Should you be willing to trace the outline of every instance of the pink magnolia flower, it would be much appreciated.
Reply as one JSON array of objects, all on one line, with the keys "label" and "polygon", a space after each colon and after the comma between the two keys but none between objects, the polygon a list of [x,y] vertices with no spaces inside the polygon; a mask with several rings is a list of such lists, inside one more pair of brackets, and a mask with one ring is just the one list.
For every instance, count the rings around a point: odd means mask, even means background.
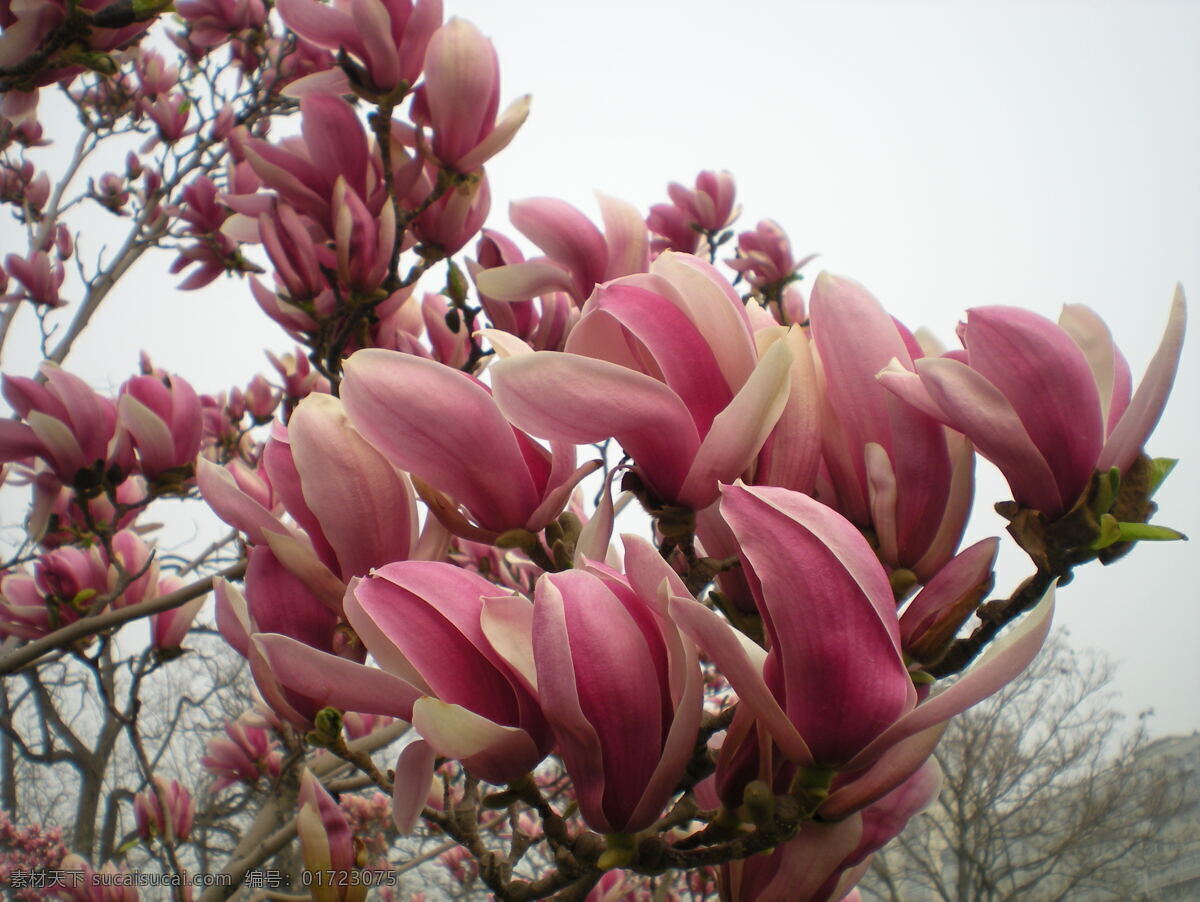
[{"label": "pink magnolia flower", "polygon": [[815,254],[796,261],[787,234],[780,225],[770,220],[759,221],[754,231],[744,231],[738,237],[738,256],[725,261],[729,266],[743,275],[754,289],[770,293],[781,291],[784,285],[793,278],[798,270],[813,259]]},{"label": "pink magnolia flower", "polygon": [[433,157],[444,167],[463,174],[474,171],[509,144],[528,115],[530,100],[528,95],[518,99],[496,120],[499,97],[499,65],[494,46],[474,25],[463,19],[453,18],[435,32],[429,42],[425,58],[425,79],[414,100],[411,116],[417,124],[430,127],[433,134],[430,149]]},{"label": "pink magnolia flower", "polygon": [[265,354],[283,382],[285,406],[285,414],[289,413],[300,400],[313,393],[326,394],[330,392],[329,381],[314,368],[301,347],[297,347],[294,352],[289,352],[277,355],[269,351]]},{"label": "pink magnolia flower", "polygon": [[[470,177],[463,183],[451,188],[419,214],[414,223],[415,234],[422,244],[438,249],[442,255],[448,256],[458,252],[479,232],[490,211],[491,195],[490,186],[486,173]],[[420,191],[421,199],[430,191]]]},{"label": "pink magnolia flower", "polygon": [[653,206],[646,220],[649,230],[662,237],[654,241],[653,248],[656,252],[667,250],[694,254],[699,247],[702,233],[716,233],[728,227],[738,217],[740,210],[735,204],[735,184],[730,172],[703,171],[698,176],[693,190],[673,181],[667,188],[672,203]]},{"label": "pink magnolia flower", "polygon": [[93,490],[113,467],[120,471],[119,483],[134,466],[128,435],[117,427],[117,411],[112,401],[97,394],[81,379],[50,363],[42,363],[41,368],[46,384],[25,377],[3,376],[3,395],[24,422],[0,421],[0,463],[34,456],[43,458],[64,484]]},{"label": "pink magnolia flower", "polygon": [[207,743],[205,756],[201,758],[201,764],[217,778],[210,791],[217,792],[236,782],[254,785],[262,776],[275,777],[279,774],[282,762],[282,752],[278,742],[258,716],[245,714],[235,720],[228,721],[225,725],[226,738],[216,737]]},{"label": "pink magnolia flower", "polygon": [[[430,39],[442,23],[442,0],[343,0],[330,6],[313,0],[280,0],[278,10],[285,24],[308,42],[332,50],[343,50],[352,56],[362,80],[361,88],[374,93],[390,94],[400,88],[406,89],[415,83],[422,69]],[[321,77],[320,88],[331,94],[351,94],[351,83],[344,73],[336,72]]]},{"label": "pink magnolia flower", "polygon": [[179,83],[179,66],[168,64],[165,58],[156,51],[150,50],[140,52],[135,63],[135,68],[141,94],[150,100],[154,100],[161,94],[166,94]]},{"label": "pink magnolia flower", "polygon": [[183,189],[183,204],[171,208],[171,212],[187,222],[186,234],[199,240],[182,248],[170,271],[176,274],[194,263],[199,265],[179,286],[181,290],[193,290],[208,284],[227,271],[239,269],[242,265],[237,253],[237,243],[221,229],[230,215],[229,210],[218,202],[218,188],[210,178],[201,175]]},{"label": "pink magnolia flower", "polygon": [[818,359],[825,407],[821,422],[825,463],[830,485],[817,496],[862,528],[872,528],[878,540],[880,558],[891,567],[912,569],[922,582],[929,578],[952,557],[961,538],[971,506],[973,483],[973,457],[969,445],[957,435],[949,435],[937,419],[905,405],[879,384],[876,374],[893,360],[910,373],[923,355],[914,338],[860,284],[821,272],[812,290],[810,319],[814,348]]},{"label": "pink magnolia flower", "polygon": [[[854,777],[830,795],[819,811],[830,818],[843,816],[876,801],[917,770],[930,753],[949,718],[992,694],[1024,669],[1045,640],[1053,605],[1050,594],[949,689],[921,700],[902,656],[900,627],[886,573],[863,536],[846,519],[806,496],[775,487],[726,487],[721,511],[738,539],[741,559],[765,628],[770,651],[763,652],[739,641],[725,622],[698,602],[674,598],[670,608],[680,627],[706,651],[728,679],[747,709],[778,748],[783,762],[838,771]],[[743,773],[721,788],[728,801],[740,804],[740,789],[755,773]],[[768,759],[752,749],[758,735],[751,730],[742,765],[730,754],[730,768]]]},{"label": "pink magnolia flower", "polygon": [[259,29],[266,23],[266,10],[262,0],[181,0],[176,5],[176,10],[189,26],[189,36],[191,41],[203,48],[212,48],[225,42],[242,31]]},{"label": "pink magnolia flower", "polygon": [[[191,100],[179,91],[157,97],[153,100],[143,97],[140,104],[140,111],[154,122],[158,130],[158,139],[167,144],[173,144],[196,129],[187,127],[191,117]],[[152,139],[143,147],[143,151],[149,150],[156,142]]]},{"label": "pink magnolia flower", "polygon": [[634,459],[643,485],[658,502],[702,509],[718,497],[718,482],[735,480],[751,464],[782,412],[788,398],[792,355],[788,342],[775,342],[759,360],[744,304],[711,266],[687,255],[663,254],[652,264],[650,275],[620,279],[597,288],[567,340],[564,352],[535,352],[498,337],[493,341],[503,359],[491,368],[497,403],[512,422],[538,437],[581,444],[615,437]]},{"label": "pink magnolia flower", "polygon": [[63,858],[57,869],[69,872],[81,872],[82,880],[68,879],[55,889],[59,897],[70,902],[139,902],[136,877],[123,862],[119,867],[112,861],[108,861],[97,871],[80,855],[71,852]]},{"label": "pink magnolia flower", "polygon": [[497,587],[481,577],[445,563],[407,561],[380,567],[369,577],[352,583],[345,600],[347,618],[382,670],[338,659],[281,635],[256,635],[253,640],[278,678],[292,692],[341,709],[395,716],[411,722],[422,738],[405,747],[396,766],[396,817],[401,830],[411,830],[427,797],[436,755],[460,760],[471,773],[491,783],[505,784],[527,774],[551,749],[551,733],[539,705],[531,651],[533,606],[518,596],[496,596]]},{"label": "pink magnolia flower", "polygon": [[[508,423],[483,383],[466,374],[421,357],[376,349],[358,351],[345,362],[341,394],[352,424],[395,465],[411,474],[435,515],[454,533],[469,539],[489,542],[512,528],[539,532],[562,512],[576,484],[600,464],[593,461],[576,469],[574,446],[556,441],[548,451]],[[481,459],[489,461],[486,472],[477,465]]]},{"label": "pink magnolia flower", "polygon": [[605,832],[636,832],[655,822],[676,787],[694,747],[702,710],[702,679],[695,648],[667,618],[667,594],[691,597],[679,578],[648,543],[627,536],[625,544],[627,576],[600,565],[542,576],[536,587],[533,620],[533,649],[542,706],[555,732],[561,754],[572,780],[582,815],[592,828]]},{"label": "pink magnolia flower", "polygon": [[341,875],[329,886],[314,888],[313,897],[324,902],[364,902],[369,887],[366,882],[359,883],[350,879],[350,873],[366,864],[365,851],[360,840],[355,836],[344,812],[311,771],[305,769],[302,774],[298,800],[297,831],[300,841],[302,861],[306,870],[318,874],[336,874]]},{"label": "pink magnolia flower", "polygon": [[133,804],[137,833],[143,840],[149,842],[158,837],[165,837],[169,826],[171,838],[175,842],[186,841],[190,833],[195,811],[195,804],[189,791],[174,778],[168,783],[165,778],[155,776],[153,787],[148,787],[135,795]]},{"label": "pink magnolia flower", "polygon": [[671,183],[668,187],[668,193],[673,203],[687,215],[688,220],[707,232],[716,232],[726,228],[735,220],[740,212],[735,203],[736,189],[732,174],[727,171],[720,172],[704,171],[697,176],[694,189],[688,189],[678,183]]},{"label": "pink magnolia flower", "polygon": [[1070,510],[1085,490],[1094,472],[1116,468],[1123,473],[1131,466],[1160,418],[1177,370],[1186,321],[1186,309],[1182,289],[1177,287],[1163,339],[1136,393],[1132,392],[1128,366],[1100,318],[1085,306],[1068,306],[1058,325],[1032,312],[1006,307],[974,308],[960,332],[966,353],[916,361],[914,373],[892,366],[879,375],[881,383],[912,405],[965,434],[984,457],[992,461],[1005,476],[1017,502],[1053,520]]},{"label": "pink magnolia flower", "polygon": [[702,234],[693,227],[687,213],[675,205],[670,203],[652,205],[646,219],[647,228],[655,236],[651,240],[651,252],[653,256],[666,251],[695,254],[701,251]]},{"label": "pink magnolia flower", "polygon": [[38,638],[79,619],[110,589],[108,567],[102,550],[96,546],[86,550],[73,546],[65,546],[44,554],[34,563],[32,574],[17,571],[4,575],[0,580],[0,633],[28,639]]},{"label": "pink magnolia flower", "polygon": [[[346,585],[352,577],[365,575],[374,567],[410,557],[417,544],[415,500],[405,478],[349,422],[342,403],[330,395],[314,394],[300,402],[286,427],[276,425],[263,452],[263,467],[272,492],[296,525],[289,524],[262,503],[266,499],[250,485],[238,484],[239,471],[200,461],[197,476],[201,493],[217,515],[244,533],[252,545],[266,549],[330,611],[340,612]],[[253,593],[251,578],[247,576],[247,593]]]},{"label": "pink magnolia flower", "polygon": [[122,386],[117,406],[120,423],[132,437],[142,475],[154,482],[171,476],[177,482],[188,475],[199,451],[203,434],[203,420],[200,400],[188,382],[177,376],[160,379],[153,376],[139,376],[131,379]]},{"label": "pink magnolia flower", "polygon": [[59,297],[59,292],[65,277],[65,269],[60,261],[51,262],[51,257],[44,251],[35,251],[28,259],[15,254],[9,254],[5,260],[5,266],[11,276],[25,288],[23,295],[17,296],[6,296],[5,300],[25,298],[36,304],[51,308],[63,306],[66,302]]},{"label": "pink magnolia flower", "polygon": [[514,202],[510,206],[510,219],[515,227],[546,254],[546,259],[512,263],[478,273],[475,278],[480,292],[499,301],[519,301],[557,291],[567,292],[581,306],[597,284],[623,276],[648,271],[649,249],[646,227],[635,207],[621,200],[597,194],[605,229],[603,234],[576,208],[560,200],[548,198],[537,198]]},{"label": "pink magnolia flower", "polygon": [[[301,98],[301,134],[273,143],[255,138],[241,138],[231,141],[266,187],[275,191],[279,198],[319,226],[327,238],[333,239],[338,231],[338,218],[334,203],[336,187],[340,178],[374,216],[379,214],[385,204],[380,158],[371,150],[364,127],[349,103],[338,96],[315,94]],[[254,219],[271,208],[272,201],[269,195],[258,192],[224,195],[222,201],[239,213]]]}]

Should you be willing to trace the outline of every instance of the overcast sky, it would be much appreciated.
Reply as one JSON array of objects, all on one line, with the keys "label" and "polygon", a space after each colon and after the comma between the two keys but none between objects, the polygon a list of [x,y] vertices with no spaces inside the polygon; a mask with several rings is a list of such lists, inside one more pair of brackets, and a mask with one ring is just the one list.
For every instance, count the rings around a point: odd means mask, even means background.
[{"label": "overcast sky", "polygon": [[[823,268],[858,279],[910,327],[927,326],[950,345],[963,310],[981,304],[1020,304],[1055,318],[1063,302],[1085,302],[1107,318],[1138,379],[1158,342],[1176,281],[1200,296],[1200,4],[1185,2],[751,2],[605,2],[446,0],[447,14],[469,18],[496,41],[503,74],[502,103],[522,93],[534,94],[532,117],[509,149],[489,166],[495,201],[491,225],[505,230],[507,200],[542,195],[564,198],[596,217],[592,188],[647,206],[664,200],[668,180],[690,181],[701,168],[730,169],[737,178],[745,228],[768,216],[786,227],[798,253],[821,252],[809,274]],[[1200,597],[1194,543],[1141,547],[1112,568],[1087,567],[1060,593],[1059,622],[1067,624],[1077,645],[1103,648],[1120,661],[1121,708],[1131,713],[1153,707],[1157,734],[1200,729]],[[182,296],[143,265],[69,363],[93,381],[120,381],[132,370],[139,347],[209,391],[243,381],[262,367],[261,347],[283,350],[288,344],[237,282]],[[1193,329],[1168,413],[1148,446],[1152,454],[1183,458],[1162,492],[1159,521],[1200,537],[1199,352]],[[1003,483],[984,465],[972,538],[999,533],[1004,525],[989,506],[1009,496]],[[1009,590],[1028,572],[1019,550],[1004,556],[998,587]]]}]

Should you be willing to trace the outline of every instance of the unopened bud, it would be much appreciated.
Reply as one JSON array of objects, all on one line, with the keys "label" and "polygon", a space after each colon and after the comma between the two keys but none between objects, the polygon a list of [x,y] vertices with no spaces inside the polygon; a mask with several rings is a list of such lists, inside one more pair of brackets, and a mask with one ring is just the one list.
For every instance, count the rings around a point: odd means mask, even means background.
[{"label": "unopened bud", "polygon": [[754,780],[747,785],[743,794],[743,817],[764,830],[772,824],[775,813],[775,795],[771,788],[764,780]]}]

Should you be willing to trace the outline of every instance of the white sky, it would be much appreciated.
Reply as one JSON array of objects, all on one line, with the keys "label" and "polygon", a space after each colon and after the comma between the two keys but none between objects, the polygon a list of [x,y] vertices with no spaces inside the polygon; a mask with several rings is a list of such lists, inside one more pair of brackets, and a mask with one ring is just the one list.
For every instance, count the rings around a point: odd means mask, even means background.
[{"label": "white sky", "polygon": [[[963,309],[980,304],[1017,303],[1055,318],[1063,302],[1086,302],[1107,319],[1138,378],[1156,347],[1176,280],[1200,299],[1200,4],[1185,2],[766,2],[762,0],[578,4],[549,0],[446,0],[447,14],[469,18],[496,41],[503,73],[502,104],[526,91],[534,95],[532,116],[509,149],[489,166],[494,198],[492,226],[506,230],[506,200],[542,194],[566,199],[596,217],[592,188],[623,197],[642,208],[664,200],[667,181],[690,182],[701,168],[730,168],[738,180],[743,229],[768,216],[785,226],[798,253],[822,252],[809,274],[825,268],[861,281],[910,327],[927,326],[949,344]],[[1059,596],[1059,622],[1068,625],[1077,645],[1103,648],[1121,662],[1117,684],[1127,713],[1154,707],[1156,734],[1200,729],[1200,590],[1190,568],[1198,562],[1194,543],[1141,547],[1112,568],[1086,567]],[[182,296],[144,264],[68,363],[96,383],[125,379],[142,348],[207,391],[242,382],[263,366],[260,348],[288,346],[237,282]],[[1150,446],[1151,453],[1183,459],[1162,492],[1159,521],[1200,538],[1200,405],[1200,345],[1192,330],[1172,402]],[[988,507],[1009,496],[999,477],[984,473],[972,537],[998,533],[1004,524]],[[997,588],[1011,589],[1028,570],[1018,550],[1004,557]],[[5,366],[28,371],[15,355]]]}]

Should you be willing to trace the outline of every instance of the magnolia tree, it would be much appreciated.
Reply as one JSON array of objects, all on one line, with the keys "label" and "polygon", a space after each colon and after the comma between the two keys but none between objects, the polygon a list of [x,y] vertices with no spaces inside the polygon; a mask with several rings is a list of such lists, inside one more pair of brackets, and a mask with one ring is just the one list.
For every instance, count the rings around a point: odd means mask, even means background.
[{"label": "magnolia tree", "polygon": [[[502,900],[834,900],[850,898],[872,855],[938,795],[935,749],[950,719],[1001,689],[1031,663],[1050,628],[1054,589],[1083,565],[1114,562],[1140,541],[1179,537],[1147,521],[1170,463],[1142,450],[1164,406],[1179,359],[1186,311],[1177,291],[1160,347],[1139,385],[1095,312],[1069,305],[1057,322],[1010,306],[971,309],[951,351],[914,335],[856,281],[822,272],[799,290],[804,258],[771,220],[739,232],[733,176],[706,171],[648,210],[602,196],[600,225],[559,199],[513,203],[509,229],[490,230],[487,165],[524,123],[527,97],[502,109],[496,50],[471,23],[444,16],[440,0],[179,0],[170,19],[156,0],[0,0],[0,196],[28,239],[3,259],[1,340],[17,318],[37,318],[45,360],[34,373],[3,378],[12,417],[0,423],[7,498],[19,493],[28,514],[4,561],[0,597],[4,807],[28,816],[5,823],[3,873],[21,898],[132,899],[153,878],[181,898],[219,899],[265,886],[326,900],[434,897],[465,883]],[[112,394],[72,374],[67,357],[98,308],[141,255],[172,249],[181,292],[226,278],[297,344],[245,387],[194,386],[148,359]],[[1021,585],[990,600],[999,537],[960,548],[972,502],[976,453],[998,466],[1013,496],[997,505],[1032,571]],[[179,504],[210,508],[233,532],[186,558],[156,547],[156,519],[177,517]],[[62,170],[39,170],[33,150],[54,139],[39,119],[39,92],[58,87],[79,114],[79,136]],[[102,209],[125,238],[95,264],[74,257],[79,216]],[[624,507],[643,510],[623,536],[613,526]]]}]

